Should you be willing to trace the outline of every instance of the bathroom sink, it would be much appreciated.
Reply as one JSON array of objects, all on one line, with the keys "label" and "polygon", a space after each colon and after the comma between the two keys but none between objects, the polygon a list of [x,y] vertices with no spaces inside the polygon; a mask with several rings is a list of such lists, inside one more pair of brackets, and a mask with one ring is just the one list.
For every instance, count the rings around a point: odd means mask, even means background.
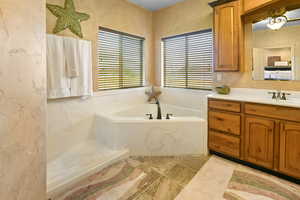
[{"label": "bathroom sink", "polygon": [[270,95],[268,90],[250,89],[232,89],[232,90],[231,94],[227,95],[223,95],[217,94],[215,93],[208,96],[208,97],[226,100],[241,101],[253,103],[258,103],[274,105],[284,106],[295,107],[299,107],[300,109],[300,93],[296,92],[292,92],[291,95],[287,95],[287,100],[272,99],[272,95]]}]

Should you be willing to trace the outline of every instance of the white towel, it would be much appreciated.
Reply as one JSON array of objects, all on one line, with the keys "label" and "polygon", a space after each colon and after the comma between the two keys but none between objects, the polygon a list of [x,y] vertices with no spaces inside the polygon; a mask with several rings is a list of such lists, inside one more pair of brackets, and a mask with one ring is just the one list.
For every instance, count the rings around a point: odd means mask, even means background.
[{"label": "white towel", "polygon": [[92,70],[92,51],[91,42],[89,41],[82,40],[78,40],[79,58],[79,76],[71,79],[71,96],[92,96],[93,94]]},{"label": "white towel", "polygon": [[65,52],[66,64],[67,76],[71,78],[80,76],[79,75],[79,67],[80,62],[79,57],[79,46],[78,48],[79,42],[80,41],[74,38],[66,37],[64,39],[64,46]]},{"label": "white towel", "polygon": [[61,98],[70,96],[70,80],[66,75],[66,68],[65,55],[63,45],[63,37],[61,37],[53,35],[47,35],[47,88],[48,98],[51,99]]}]

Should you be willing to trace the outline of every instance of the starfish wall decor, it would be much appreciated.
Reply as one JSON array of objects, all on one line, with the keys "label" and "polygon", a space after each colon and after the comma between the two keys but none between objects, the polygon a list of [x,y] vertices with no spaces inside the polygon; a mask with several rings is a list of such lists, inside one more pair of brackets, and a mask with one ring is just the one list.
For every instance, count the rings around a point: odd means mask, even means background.
[{"label": "starfish wall decor", "polygon": [[90,17],[89,15],[84,13],[76,12],[75,7],[73,0],[65,0],[65,4],[64,8],[62,7],[57,5],[47,4],[47,8],[49,9],[51,13],[57,17],[57,23],[53,31],[54,35],[55,34],[64,30],[68,28],[71,32],[75,34],[81,38],[83,38],[80,22],[88,20]]}]

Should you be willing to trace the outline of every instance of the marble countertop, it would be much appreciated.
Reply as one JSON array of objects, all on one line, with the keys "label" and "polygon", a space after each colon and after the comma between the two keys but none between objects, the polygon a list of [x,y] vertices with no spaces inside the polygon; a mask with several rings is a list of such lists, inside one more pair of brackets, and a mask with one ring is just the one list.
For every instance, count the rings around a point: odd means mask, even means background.
[{"label": "marble countertop", "polygon": [[234,88],[230,94],[228,95],[222,95],[215,93],[209,94],[208,97],[209,98],[237,101],[254,103],[258,103],[265,104],[283,106],[300,108],[300,92],[296,92],[286,91],[285,92],[292,94],[288,96],[287,95],[287,100],[278,100],[272,99],[272,95],[267,93],[269,92],[273,92],[274,91],[257,89],[239,88]]}]

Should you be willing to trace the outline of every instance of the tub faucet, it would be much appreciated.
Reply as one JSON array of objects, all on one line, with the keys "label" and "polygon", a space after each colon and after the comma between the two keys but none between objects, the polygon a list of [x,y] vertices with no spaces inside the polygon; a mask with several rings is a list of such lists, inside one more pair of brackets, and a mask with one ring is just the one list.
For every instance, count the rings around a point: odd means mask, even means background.
[{"label": "tub faucet", "polygon": [[162,117],[160,104],[158,99],[156,99],[157,109],[158,109],[157,112],[157,120],[162,120]]}]

